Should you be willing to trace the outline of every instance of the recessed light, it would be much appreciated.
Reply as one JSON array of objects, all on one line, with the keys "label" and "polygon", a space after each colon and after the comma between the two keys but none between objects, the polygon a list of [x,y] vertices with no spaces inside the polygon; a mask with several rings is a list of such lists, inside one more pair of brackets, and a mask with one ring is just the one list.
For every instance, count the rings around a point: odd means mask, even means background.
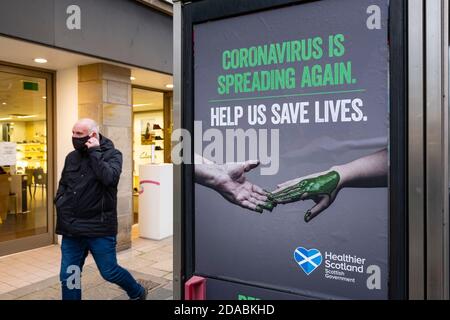
[{"label": "recessed light", "polygon": [[152,104],[154,103],[146,103],[144,104],[133,104],[133,107],[150,106],[154,105]]},{"label": "recessed light", "polygon": [[2,105],[7,105],[7,103],[5,102],[3,102]]},{"label": "recessed light", "polygon": [[43,64],[48,62],[47,61],[45,58],[36,58],[33,60],[37,63]]},{"label": "recessed light", "polygon": [[37,117],[37,115],[28,115],[26,116],[17,116],[18,119],[22,119],[33,118]]},{"label": "recessed light", "polygon": [[132,76],[130,78],[131,82],[132,81],[136,80],[136,78]]},{"label": "recessed light", "polygon": [[173,84],[168,84],[167,83],[166,88],[172,89],[174,86]]},{"label": "recessed light", "polygon": [[42,99],[47,99],[47,97],[45,96],[43,96]]}]

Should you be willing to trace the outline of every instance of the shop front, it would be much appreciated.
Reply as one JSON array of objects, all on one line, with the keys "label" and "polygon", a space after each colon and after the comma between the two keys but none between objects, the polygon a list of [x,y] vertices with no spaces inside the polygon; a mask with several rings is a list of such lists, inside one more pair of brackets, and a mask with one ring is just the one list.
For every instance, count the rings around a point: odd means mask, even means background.
[{"label": "shop front", "polygon": [[[172,70],[172,16],[136,1],[60,1],[48,0],[37,3],[26,1],[3,1],[0,12],[0,70],[0,256],[56,243],[58,239],[54,233],[55,216],[53,200],[66,155],[71,151],[71,128],[77,119],[89,117],[97,121],[103,134],[113,140],[116,146],[124,155],[123,171],[118,189],[118,250],[130,247],[133,227],[138,221],[138,212],[133,189],[138,188],[139,166],[143,164],[169,162],[168,154],[170,130]],[[12,24],[11,17],[20,14],[21,20]]]},{"label": "shop front", "polygon": [[0,210],[0,243],[7,243],[8,249],[27,247],[34,244],[42,245],[51,243],[53,236],[53,217],[50,211],[54,186],[47,183],[53,180],[53,162],[48,160],[53,158],[54,151],[53,130],[53,85],[54,73],[33,70],[5,65],[0,65],[0,98],[1,102],[0,121],[1,132],[0,147],[1,151],[0,170],[1,191]]}]

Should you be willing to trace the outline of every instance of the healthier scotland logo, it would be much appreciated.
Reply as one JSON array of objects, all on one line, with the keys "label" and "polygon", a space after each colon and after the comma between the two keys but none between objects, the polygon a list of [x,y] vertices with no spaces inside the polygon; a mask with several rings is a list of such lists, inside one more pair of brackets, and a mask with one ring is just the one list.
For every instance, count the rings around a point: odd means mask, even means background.
[{"label": "healthier scotland logo", "polygon": [[316,249],[307,249],[300,247],[295,250],[294,254],[294,258],[297,263],[300,267],[308,276],[321,265],[322,261],[322,255],[320,251]]}]

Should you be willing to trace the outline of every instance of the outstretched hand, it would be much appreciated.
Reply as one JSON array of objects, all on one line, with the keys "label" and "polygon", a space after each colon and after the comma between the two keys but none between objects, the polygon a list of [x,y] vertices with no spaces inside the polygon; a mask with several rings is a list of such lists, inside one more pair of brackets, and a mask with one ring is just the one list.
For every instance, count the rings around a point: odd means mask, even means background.
[{"label": "outstretched hand", "polygon": [[263,189],[247,180],[245,173],[250,171],[259,165],[259,161],[247,161],[243,163],[235,163],[225,164],[221,167],[219,167],[222,172],[218,175],[215,189],[226,199],[231,202],[245,208],[262,213],[263,211],[261,207],[267,199],[267,194]]},{"label": "outstretched hand", "polygon": [[230,163],[221,165],[211,164],[201,164],[195,166],[196,174],[196,181],[201,184],[214,189],[230,202],[250,210],[262,213],[264,208],[271,210],[274,208],[266,205],[267,197],[267,193],[263,189],[247,180],[245,173],[246,173],[258,167],[260,161],[247,161],[242,163]]},{"label": "outstretched hand", "polygon": [[269,200],[275,203],[285,204],[305,200],[313,200],[316,204],[306,212],[304,218],[306,222],[309,222],[326,209],[332,204],[341,188],[341,179],[339,173],[333,170],[291,180],[277,186],[277,189],[269,194]]}]

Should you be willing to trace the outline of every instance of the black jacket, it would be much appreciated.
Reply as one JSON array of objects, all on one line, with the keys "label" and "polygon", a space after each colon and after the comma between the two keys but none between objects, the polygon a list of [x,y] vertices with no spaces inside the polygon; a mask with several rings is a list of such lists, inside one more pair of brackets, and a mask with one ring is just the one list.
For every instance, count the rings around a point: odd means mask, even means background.
[{"label": "black jacket", "polygon": [[114,148],[113,142],[100,134],[100,147],[92,148],[82,152],[75,150],[67,155],[56,195],[54,201],[57,211],[56,233],[61,235],[93,237],[112,236],[117,235],[117,188],[122,168],[122,155],[120,151]]}]

